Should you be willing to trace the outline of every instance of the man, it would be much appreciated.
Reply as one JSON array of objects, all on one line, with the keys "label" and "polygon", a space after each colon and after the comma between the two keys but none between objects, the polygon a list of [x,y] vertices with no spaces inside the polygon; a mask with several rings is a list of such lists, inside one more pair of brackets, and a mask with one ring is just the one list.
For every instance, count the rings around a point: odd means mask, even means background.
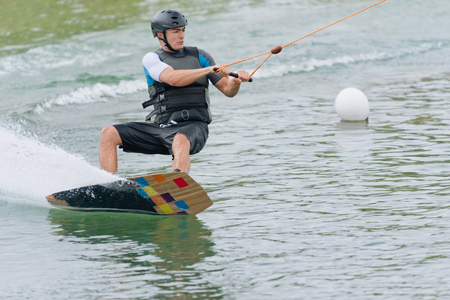
[{"label": "man", "polygon": [[[152,20],[152,34],[159,39],[161,48],[144,56],[143,63],[149,89],[150,100],[142,104],[144,108],[153,104],[155,110],[147,116],[146,122],[133,122],[105,127],[101,132],[99,151],[100,168],[114,174],[117,172],[117,146],[121,147],[126,152],[135,152],[147,154],[164,154],[173,156],[172,172],[182,171],[188,173],[190,169],[190,154],[196,154],[203,148],[208,137],[208,125],[211,121],[211,114],[209,107],[208,80],[227,97],[233,97],[239,92],[240,84],[249,81],[249,74],[241,69],[237,72],[239,78],[229,78],[230,70],[222,65],[216,65],[213,59],[207,52],[197,48],[184,46],[185,28],[188,22],[182,13],[172,10],[164,10],[157,13]],[[213,70],[217,67],[218,71]]]}]

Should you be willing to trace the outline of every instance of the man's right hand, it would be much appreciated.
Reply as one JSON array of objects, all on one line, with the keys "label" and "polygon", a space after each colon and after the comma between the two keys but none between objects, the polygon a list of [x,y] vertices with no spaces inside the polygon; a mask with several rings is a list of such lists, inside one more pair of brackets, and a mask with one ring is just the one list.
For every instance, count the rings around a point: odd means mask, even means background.
[{"label": "man's right hand", "polygon": [[[228,78],[230,73],[229,67],[227,67],[224,65],[218,64],[220,65],[218,65],[211,67],[211,73],[213,73],[219,76],[223,77]],[[216,72],[215,69],[218,69]]]}]

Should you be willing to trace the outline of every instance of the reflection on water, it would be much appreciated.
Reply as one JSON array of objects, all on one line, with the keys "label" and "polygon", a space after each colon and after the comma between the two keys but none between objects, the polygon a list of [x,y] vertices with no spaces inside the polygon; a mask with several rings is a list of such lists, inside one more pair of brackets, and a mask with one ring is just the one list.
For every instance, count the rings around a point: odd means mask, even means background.
[{"label": "reflection on water", "polygon": [[145,287],[145,291],[150,291],[155,296],[178,296],[182,299],[188,299],[189,290],[195,291],[205,299],[211,296],[222,294],[220,287],[211,285],[202,278],[202,273],[196,270],[195,265],[207,258],[216,255],[212,249],[214,245],[210,238],[212,233],[195,216],[169,217],[150,217],[146,215],[123,213],[85,213],[51,209],[48,215],[48,220],[53,224],[53,234],[62,237],[59,241],[87,245],[87,249],[81,253],[79,259],[99,263],[104,271],[103,277],[108,280],[115,279],[115,291],[130,292],[134,289]]},{"label": "reflection on water", "polygon": [[369,122],[368,120],[364,121],[346,121],[342,120],[336,125],[336,129],[339,130],[345,131],[346,130],[364,130],[369,129]]}]

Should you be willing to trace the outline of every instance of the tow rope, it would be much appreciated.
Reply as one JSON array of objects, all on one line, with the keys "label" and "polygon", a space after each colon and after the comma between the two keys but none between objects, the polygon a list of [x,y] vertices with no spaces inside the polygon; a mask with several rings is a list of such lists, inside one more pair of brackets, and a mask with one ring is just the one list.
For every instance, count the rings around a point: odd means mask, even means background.
[{"label": "tow rope", "polygon": [[279,54],[282,50],[282,49],[310,36],[323,30],[343,21],[360,13],[378,5],[388,0],[382,0],[372,5],[354,13],[348,16],[328,25],[317,30],[300,38],[289,43],[283,46],[277,46],[273,47],[270,51],[241,60],[225,65],[220,68],[221,69],[243,62],[259,57],[266,55],[268,55],[262,63],[251,73],[250,78],[251,78],[258,69],[274,54]]}]

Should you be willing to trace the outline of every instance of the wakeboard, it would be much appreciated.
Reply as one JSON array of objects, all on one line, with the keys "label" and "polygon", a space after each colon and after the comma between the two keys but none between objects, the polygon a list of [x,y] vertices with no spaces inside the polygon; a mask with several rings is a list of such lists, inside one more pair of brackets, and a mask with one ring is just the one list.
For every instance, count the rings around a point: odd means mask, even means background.
[{"label": "wakeboard", "polygon": [[49,203],[55,207],[72,210],[87,211],[110,211],[131,212],[161,215],[195,215],[203,211],[213,204],[211,200],[202,187],[186,173],[182,172],[176,173],[166,173],[132,177],[121,180],[103,184],[99,184],[77,188],[52,194],[46,197]]}]

